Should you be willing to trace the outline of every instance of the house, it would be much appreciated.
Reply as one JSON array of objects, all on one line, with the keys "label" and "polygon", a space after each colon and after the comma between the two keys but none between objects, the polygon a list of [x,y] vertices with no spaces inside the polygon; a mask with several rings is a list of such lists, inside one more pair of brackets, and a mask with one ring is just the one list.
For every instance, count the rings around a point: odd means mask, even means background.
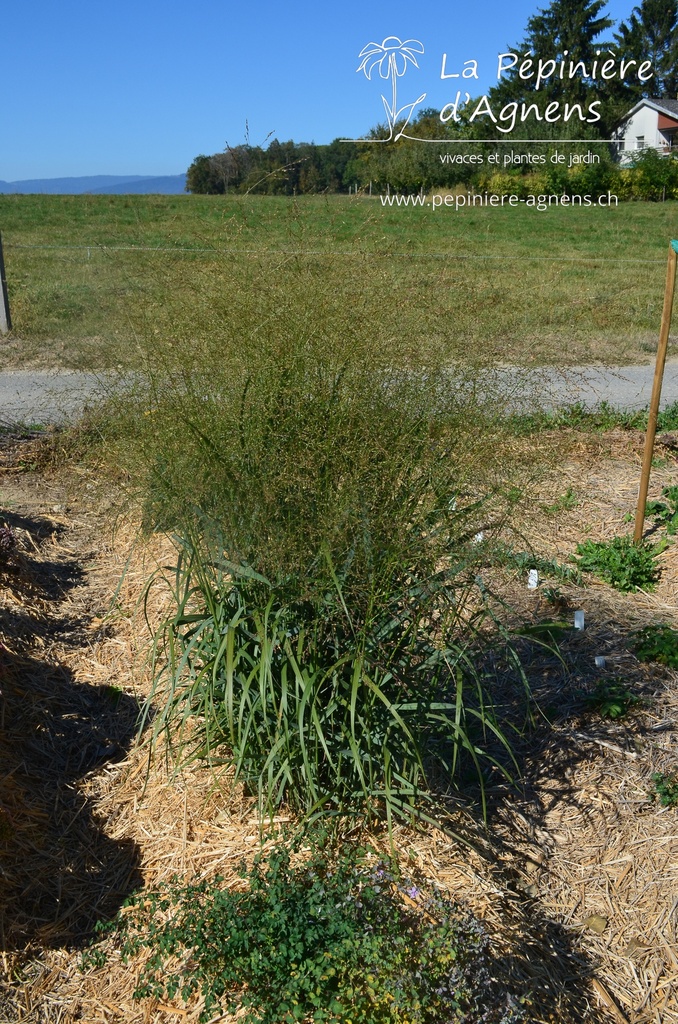
[{"label": "house", "polygon": [[618,155],[621,163],[629,163],[636,151],[652,147],[662,154],[669,154],[674,149],[678,150],[678,99],[658,99],[642,99],[626,115],[616,132]]}]

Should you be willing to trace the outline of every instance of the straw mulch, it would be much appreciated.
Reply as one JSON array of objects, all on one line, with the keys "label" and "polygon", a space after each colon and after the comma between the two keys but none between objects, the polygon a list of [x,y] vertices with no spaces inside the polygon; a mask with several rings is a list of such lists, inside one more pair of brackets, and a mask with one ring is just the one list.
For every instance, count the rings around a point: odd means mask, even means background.
[{"label": "straw mulch", "polygon": [[[132,523],[121,521],[113,535],[108,512],[87,508],[88,481],[18,474],[16,450],[4,451],[3,517],[15,528],[19,547],[1,573],[0,727],[0,922],[4,976],[0,989],[0,1021],[154,1024],[196,1020],[201,1009],[132,999],[139,964],[123,965],[109,941],[106,966],[80,969],[81,951],[98,919],[113,917],[127,894],[177,876],[188,879],[224,876],[227,884],[238,884],[237,865],[260,849],[260,832],[251,802],[202,770],[174,776],[160,755],[149,765],[147,750],[134,742],[137,709],[146,691],[148,632],[138,601],[151,571],[172,556],[168,544],[159,539],[142,547]],[[560,658],[525,641],[523,653],[540,709],[551,720],[516,743],[525,783],[518,791],[497,783],[490,795],[489,830],[463,814],[453,824],[475,844],[478,853],[437,830],[396,829],[395,845],[406,865],[436,882],[483,920],[494,941],[496,988],[487,998],[507,1005],[519,995],[533,1022],[613,1022],[678,1024],[678,811],[663,808],[650,797],[652,773],[678,767],[678,679],[673,671],[637,663],[629,641],[631,631],[653,620],[677,624],[678,549],[662,554],[663,578],[653,595],[621,595],[602,585],[560,586],[558,618],[584,608],[588,628],[564,643]],[[603,537],[632,528],[620,522],[635,503],[639,461],[638,436],[621,434],[574,443],[562,468],[530,498],[532,506],[551,503],[572,484],[580,503],[573,511],[539,517],[528,537],[540,554],[566,558],[584,536]],[[624,679],[644,703],[616,724],[584,710],[580,696],[601,676]],[[511,602],[517,622],[553,615],[553,606],[509,574],[492,582]],[[651,498],[676,477],[673,459],[653,474]],[[160,586],[151,591],[148,613],[156,621],[167,598]],[[592,668],[596,653],[608,658],[602,674]]]},{"label": "straw mulch", "polygon": [[[653,800],[652,773],[678,771],[678,674],[660,666],[639,664],[633,653],[632,633],[649,624],[663,622],[678,628],[678,547],[671,546],[659,556],[661,579],[653,593],[622,594],[589,578],[585,588],[556,583],[558,593],[547,602],[541,594],[507,586],[516,618],[536,622],[547,618],[572,620],[574,608],[585,611],[586,629],[561,643],[561,666],[538,651],[530,668],[530,678],[540,705],[549,709],[554,731],[525,751],[526,785],[522,798],[499,807],[493,830],[513,849],[509,860],[522,878],[521,884],[538,902],[540,909],[579,939],[579,948],[595,967],[594,991],[614,1021],[678,1022],[678,812]],[[635,512],[643,436],[635,432],[618,431],[575,439],[563,464],[530,500],[547,508],[571,487],[578,501],[574,509],[533,519],[526,538],[538,554],[565,562],[585,538],[606,539],[634,530],[626,518]],[[581,696],[603,680],[622,682],[642,703],[617,723],[583,710]],[[673,438],[659,439],[649,498],[661,499],[661,488],[678,483]],[[595,668],[595,656],[605,657],[605,668]],[[660,536],[647,522],[650,540]]]}]

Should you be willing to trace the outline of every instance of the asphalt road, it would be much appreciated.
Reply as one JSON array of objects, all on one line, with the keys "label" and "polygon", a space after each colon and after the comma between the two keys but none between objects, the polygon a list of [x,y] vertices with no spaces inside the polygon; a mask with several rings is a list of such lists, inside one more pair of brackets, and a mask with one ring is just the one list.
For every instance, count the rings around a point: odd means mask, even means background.
[{"label": "asphalt road", "polygon": [[[111,387],[105,377],[89,373],[62,371],[15,370],[0,373],[0,425],[61,424],[78,417],[86,405]],[[654,363],[641,366],[611,367],[572,367],[566,373],[547,370],[536,371],[533,397],[546,408],[580,402],[589,407],[594,407],[604,400],[618,408],[629,409],[643,408],[649,404],[654,373]],[[667,363],[662,391],[661,408],[678,401],[678,360]],[[511,368],[504,368],[500,372],[510,378]]]}]

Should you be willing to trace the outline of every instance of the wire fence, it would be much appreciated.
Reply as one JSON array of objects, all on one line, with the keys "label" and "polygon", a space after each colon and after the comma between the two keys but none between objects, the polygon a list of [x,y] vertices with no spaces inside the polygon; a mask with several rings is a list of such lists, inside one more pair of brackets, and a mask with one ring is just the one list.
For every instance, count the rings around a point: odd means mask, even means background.
[{"label": "wire fence", "polygon": [[165,254],[208,254],[214,256],[255,256],[259,257],[290,256],[324,257],[422,259],[461,261],[471,260],[484,261],[576,263],[648,264],[654,265],[665,264],[665,258],[612,257],[593,255],[569,256],[555,255],[507,255],[497,254],[372,251],[359,249],[353,250],[257,249],[239,249],[215,247],[199,248],[195,247],[151,246],[108,246],[94,243],[87,245],[30,245],[18,243],[4,242],[4,249],[29,250],[86,251],[89,259],[93,253],[131,252]]},{"label": "wire fence", "polygon": [[516,364],[537,359],[551,363],[640,362],[655,348],[666,256],[647,237],[637,246],[630,231],[563,238],[550,230],[537,246],[529,235],[393,238],[275,236],[262,238],[184,235],[175,227],[176,244],[158,232],[156,245],[132,228],[133,238],[60,242],[0,238],[7,256],[8,297],[0,337],[14,331],[5,358],[21,359],[62,360],[85,366],[97,359],[117,364],[132,358],[142,334],[206,339],[218,331],[234,331],[256,343],[268,329],[305,331],[317,308],[324,309],[323,330],[335,338],[355,332],[380,344],[400,347],[409,359],[444,350],[451,358],[465,358],[470,350],[492,353],[496,358]]}]

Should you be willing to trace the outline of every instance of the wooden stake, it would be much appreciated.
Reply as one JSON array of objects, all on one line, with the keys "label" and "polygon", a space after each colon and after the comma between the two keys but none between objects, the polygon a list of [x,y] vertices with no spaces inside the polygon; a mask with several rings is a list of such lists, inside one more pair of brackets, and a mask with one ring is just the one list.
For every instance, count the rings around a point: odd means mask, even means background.
[{"label": "wooden stake", "polygon": [[5,334],[11,330],[11,320],[7,287],[3,254],[2,237],[0,232],[0,333]]},{"label": "wooden stake", "polygon": [[663,310],[652,393],[649,411],[644,453],[634,531],[634,543],[638,544],[642,540],[649,482],[660,399],[671,323],[676,277],[676,272],[678,257],[678,241],[674,240],[670,243],[667,269]]}]

